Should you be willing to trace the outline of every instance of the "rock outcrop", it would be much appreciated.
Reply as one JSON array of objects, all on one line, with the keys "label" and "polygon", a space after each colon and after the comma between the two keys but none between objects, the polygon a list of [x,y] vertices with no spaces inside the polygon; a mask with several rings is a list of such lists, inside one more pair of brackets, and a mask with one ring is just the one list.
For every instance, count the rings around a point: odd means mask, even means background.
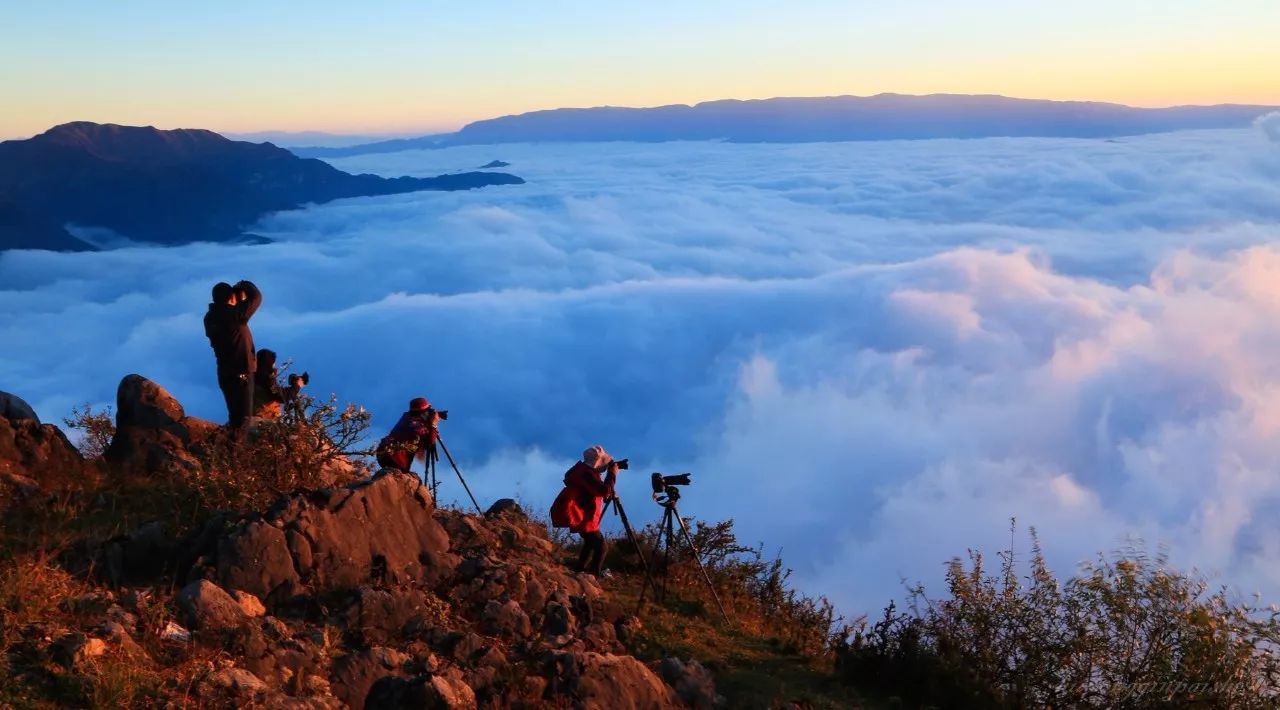
[{"label": "rock outcrop", "polygon": [[208,575],[224,586],[249,592],[272,605],[300,594],[338,589],[354,589],[366,584],[395,585],[409,583],[435,585],[450,577],[458,562],[449,551],[449,537],[433,516],[434,506],[428,489],[415,477],[386,470],[372,477],[341,488],[308,492],[285,498],[259,519],[246,520],[217,542],[216,551],[192,575]]},{"label": "rock outcrop", "polygon": [[[76,670],[104,654],[152,663],[163,654],[208,653],[219,659],[193,681],[203,703],[211,705],[307,708],[418,707],[463,708],[525,706],[625,708],[709,707],[715,700],[714,687],[700,665],[669,663],[659,670],[629,655],[618,636],[633,637],[640,625],[610,600],[595,578],[568,571],[542,523],[529,519],[514,501],[501,500],[481,516],[436,507],[427,487],[415,477],[396,471],[381,471],[357,482],[285,495],[267,510],[218,513],[183,537],[171,534],[172,519],[152,521],[97,545],[96,572],[112,585],[74,603],[81,618],[102,617],[78,629],[42,628],[32,653]],[[181,469],[198,439],[179,402],[153,382],[133,374],[119,385],[118,435],[112,445],[114,460],[137,472]],[[84,463],[56,427],[0,417],[0,470],[31,471],[27,461]]]},{"label": "rock outcrop", "polygon": [[189,473],[200,466],[188,449],[216,430],[217,426],[205,420],[187,416],[181,404],[163,387],[141,375],[131,374],[122,379],[117,390],[116,429],[114,437],[104,454],[106,460],[130,471],[151,473],[166,472]]},{"label": "rock outcrop", "polygon": [[50,424],[41,424],[34,414],[27,416],[28,407],[19,398],[8,399],[7,411],[14,411],[14,416],[0,417],[0,502],[10,496],[27,497],[37,493],[42,483],[67,482],[84,475],[84,458],[60,429]]},{"label": "rock outcrop", "polygon": [[6,392],[0,391],[0,417],[13,422],[21,420],[31,420],[39,424],[40,420],[32,407],[25,401],[16,395]]}]

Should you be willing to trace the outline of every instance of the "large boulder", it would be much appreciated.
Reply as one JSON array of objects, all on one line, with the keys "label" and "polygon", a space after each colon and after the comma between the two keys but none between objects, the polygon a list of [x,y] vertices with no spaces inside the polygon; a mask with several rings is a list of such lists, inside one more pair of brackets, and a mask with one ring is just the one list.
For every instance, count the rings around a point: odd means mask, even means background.
[{"label": "large boulder", "polygon": [[320,591],[357,588],[370,584],[393,586],[402,583],[434,585],[450,577],[458,561],[450,552],[449,537],[432,515],[433,504],[428,489],[415,477],[396,472],[385,472],[341,488],[302,493],[283,499],[261,519],[241,523],[219,541],[211,563],[214,577],[225,587],[244,590],[266,601],[270,605],[309,590]]},{"label": "large boulder", "polygon": [[104,543],[100,552],[98,569],[105,580],[112,585],[143,584],[154,579],[171,567],[178,548],[175,540],[163,521],[151,521],[128,533],[114,537]]},{"label": "large boulder", "polygon": [[633,710],[682,707],[677,694],[646,666],[634,657],[590,652],[565,652],[550,652],[547,661],[551,678],[550,692],[556,695],[572,698],[576,707],[592,709]]},{"label": "large boulder", "polygon": [[26,402],[16,395],[6,392],[0,391],[0,417],[13,422],[22,420],[33,421],[38,425],[40,421],[34,409]]},{"label": "large boulder", "polygon": [[369,649],[347,654],[335,659],[333,666],[333,694],[354,710],[362,710],[366,705],[366,700],[375,683],[385,677],[403,677],[405,664],[411,659],[407,655],[387,647],[374,647]]},{"label": "large boulder", "polygon": [[690,707],[696,710],[710,710],[723,704],[723,698],[717,695],[713,675],[697,661],[692,659],[687,662],[675,657],[668,657],[661,662],[659,670],[664,680],[673,687],[682,700]]},{"label": "large boulder", "polygon": [[238,627],[244,624],[248,618],[235,598],[223,589],[207,580],[198,580],[189,584],[180,591],[177,597],[177,603],[184,624],[193,629],[204,631],[215,631]]},{"label": "large boulder", "polygon": [[130,470],[148,473],[165,471],[183,473],[194,471],[199,464],[187,449],[192,440],[185,413],[180,403],[160,385],[140,375],[131,374],[122,379],[117,390],[116,432],[104,455],[107,460]]}]

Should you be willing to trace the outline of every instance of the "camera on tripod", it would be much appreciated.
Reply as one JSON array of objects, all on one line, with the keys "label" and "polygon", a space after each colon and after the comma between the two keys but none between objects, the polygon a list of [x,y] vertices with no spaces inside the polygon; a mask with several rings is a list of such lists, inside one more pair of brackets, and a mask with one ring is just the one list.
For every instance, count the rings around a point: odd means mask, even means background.
[{"label": "camera on tripod", "polygon": [[691,484],[691,473],[686,473],[671,475],[664,475],[658,472],[654,472],[651,477],[651,484],[654,494],[663,493],[668,487],[675,486],[686,486]]},{"label": "camera on tripod", "polygon": [[686,473],[671,475],[666,475],[656,472],[651,475],[652,496],[654,501],[663,506],[669,507],[679,500],[680,496],[679,486],[686,486],[691,484],[691,473]]}]

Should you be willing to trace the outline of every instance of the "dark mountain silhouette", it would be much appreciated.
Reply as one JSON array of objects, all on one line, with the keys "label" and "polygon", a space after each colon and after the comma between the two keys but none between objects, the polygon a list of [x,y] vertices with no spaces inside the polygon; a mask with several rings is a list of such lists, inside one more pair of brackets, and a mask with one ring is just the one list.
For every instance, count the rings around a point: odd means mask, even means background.
[{"label": "dark mountain silhouette", "polygon": [[106,229],[132,240],[167,245],[200,241],[239,240],[246,228],[268,213],[341,198],[391,194],[423,190],[453,190],[524,182],[514,175],[488,172],[459,173],[432,178],[401,177],[390,179],[368,174],[350,175],[318,160],[302,159],[275,145],[232,141],[210,131],[188,129],[164,131],[153,128],[79,122],[61,125],[30,139],[0,143],[0,248],[84,249],[88,246],[68,234],[66,224]]},{"label": "dark mountain silhouette", "polygon": [[992,95],[924,95],[881,94],[868,97],[853,96],[710,101],[693,106],[673,105],[648,108],[600,107],[538,111],[475,122],[450,135],[388,141],[331,149],[297,148],[297,154],[320,157],[473,144],[551,141],[628,141],[723,140],[735,142],[797,142],[1021,136],[1098,138],[1194,129],[1247,127],[1257,117],[1278,107],[1231,105],[1138,108],[1110,103],[1019,99]]}]

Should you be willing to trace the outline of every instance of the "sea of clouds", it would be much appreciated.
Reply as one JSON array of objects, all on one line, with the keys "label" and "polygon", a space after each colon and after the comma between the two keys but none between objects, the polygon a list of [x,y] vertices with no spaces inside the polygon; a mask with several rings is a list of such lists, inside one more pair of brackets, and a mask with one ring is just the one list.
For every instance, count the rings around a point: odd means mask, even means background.
[{"label": "sea of clouds", "polygon": [[[270,217],[253,230],[276,241],[262,246],[198,245],[79,254],[11,252],[0,255],[0,389],[15,391],[55,422],[78,403],[111,404],[119,377],[137,371],[167,386],[196,416],[224,417],[201,321],[212,282],[250,277],[264,289],[265,303],[253,324],[256,340],[313,373],[312,389],[368,405],[380,435],[413,396],[424,394],[452,413],[443,434],[482,501],[513,495],[544,510],[583,447],[597,442],[634,462],[619,488],[636,522],[658,517],[646,491],[649,471],[695,473],[682,505],[686,514],[709,520],[733,517],[743,538],[782,553],[804,590],[827,594],[849,614],[875,610],[909,581],[939,582],[945,561],[971,547],[992,552],[1009,543],[1009,518],[1037,529],[1059,573],[1136,535],[1224,584],[1280,602],[1280,140],[1274,117],[1247,131],[1193,132],[1117,140],[1010,139],[792,145],[612,144],[472,146],[335,160],[344,171],[429,176],[505,159],[529,184],[461,193],[426,193],[344,201]],[[461,488],[445,478],[443,497],[457,501]]]}]

